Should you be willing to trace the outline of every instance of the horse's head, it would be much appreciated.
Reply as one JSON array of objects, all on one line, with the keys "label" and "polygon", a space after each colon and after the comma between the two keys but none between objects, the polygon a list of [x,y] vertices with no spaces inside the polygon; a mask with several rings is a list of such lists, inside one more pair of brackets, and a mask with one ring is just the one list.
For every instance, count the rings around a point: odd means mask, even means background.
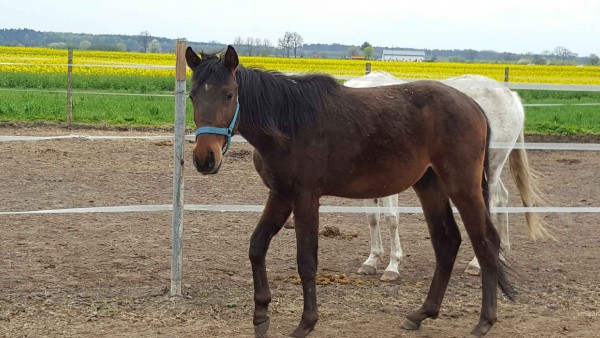
[{"label": "horse's head", "polygon": [[198,171],[204,174],[214,174],[218,172],[222,162],[222,157],[228,149],[237,124],[239,111],[238,98],[238,88],[235,75],[239,62],[237,54],[233,47],[228,46],[226,53],[219,57],[213,54],[203,54],[197,55],[189,46],[186,51],[186,60],[188,65],[193,71],[192,84],[189,97],[192,101],[194,112],[194,119],[196,127],[196,139],[193,154],[193,161]]}]

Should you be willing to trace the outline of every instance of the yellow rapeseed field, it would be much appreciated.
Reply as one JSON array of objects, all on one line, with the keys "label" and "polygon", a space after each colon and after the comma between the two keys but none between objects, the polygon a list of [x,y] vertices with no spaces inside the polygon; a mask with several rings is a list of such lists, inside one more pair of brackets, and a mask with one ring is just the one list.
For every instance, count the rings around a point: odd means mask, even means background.
[{"label": "yellow rapeseed field", "polygon": [[[86,51],[75,50],[73,58],[73,72],[77,74],[99,74],[122,75],[167,76],[174,75],[175,54],[134,53],[126,52]],[[18,72],[43,74],[48,73],[65,73],[67,69],[67,50],[61,50],[45,48],[17,47],[0,47],[0,72]]]},{"label": "yellow rapeseed field", "polygon": [[[264,57],[241,57],[241,63],[245,66],[285,72],[320,72],[334,75],[359,76],[364,74],[366,62],[370,62],[373,70],[385,71],[401,78],[443,79],[466,74],[481,74],[500,81],[504,79],[504,67],[510,67],[510,82],[519,82],[570,84],[600,84],[600,66],[561,66],[539,65],[491,64],[435,62],[394,62],[305,58],[301,59]],[[74,50],[74,74],[93,74],[156,76],[174,76],[175,54],[89,51]],[[16,47],[0,47],[0,72],[45,74],[46,73],[66,73],[67,51],[44,48]]]}]

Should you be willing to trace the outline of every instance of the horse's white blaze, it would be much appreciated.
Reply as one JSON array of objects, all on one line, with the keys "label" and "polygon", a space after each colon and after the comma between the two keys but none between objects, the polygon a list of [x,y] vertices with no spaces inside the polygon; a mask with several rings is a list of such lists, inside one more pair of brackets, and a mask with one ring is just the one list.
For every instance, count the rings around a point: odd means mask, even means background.
[{"label": "horse's white blaze", "polygon": [[[466,75],[442,81],[446,84],[459,90],[474,99],[486,113],[492,130],[491,142],[500,142],[510,144],[510,149],[490,149],[490,173],[488,180],[490,191],[490,206],[503,207],[508,205],[508,192],[501,180],[501,172],[523,128],[524,120],[524,110],[518,95],[496,81],[482,75]],[[384,72],[373,72],[365,76],[347,81],[344,86],[360,88],[393,85],[406,82]],[[380,214],[368,214],[371,236],[371,253],[369,258],[362,264],[371,266],[376,270],[376,262],[380,259],[382,248],[379,224]],[[395,222],[389,222],[391,242],[390,263],[385,270],[399,274],[398,266],[403,256],[399,237],[397,224],[398,214],[394,214]],[[494,223],[498,229],[501,240],[501,246],[505,253],[510,249],[507,214],[492,214]],[[397,206],[398,196],[394,195],[380,199],[384,206]],[[479,269],[478,260],[474,258],[467,269],[470,273],[478,273]],[[372,206],[374,200],[366,200],[365,205]]]},{"label": "horse's white blaze", "polygon": [[210,90],[212,86],[206,83],[204,86],[205,91],[209,91]]}]

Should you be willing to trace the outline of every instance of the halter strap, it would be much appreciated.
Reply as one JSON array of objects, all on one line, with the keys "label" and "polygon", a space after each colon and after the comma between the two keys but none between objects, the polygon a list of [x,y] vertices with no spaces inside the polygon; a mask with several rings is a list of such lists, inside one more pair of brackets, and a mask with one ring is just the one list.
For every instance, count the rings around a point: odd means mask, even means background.
[{"label": "halter strap", "polygon": [[222,135],[227,137],[227,143],[225,148],[222,153],[224,155],[228,150],[230,146],[231,140],[235,126],[239,113],[239,101],[236,106],[236,110],[234,114],[233,118],[228,128],[221,128],[206,126],[197,128],[195,133],[196,135],[196,140],[200,134],[213,134]]}]

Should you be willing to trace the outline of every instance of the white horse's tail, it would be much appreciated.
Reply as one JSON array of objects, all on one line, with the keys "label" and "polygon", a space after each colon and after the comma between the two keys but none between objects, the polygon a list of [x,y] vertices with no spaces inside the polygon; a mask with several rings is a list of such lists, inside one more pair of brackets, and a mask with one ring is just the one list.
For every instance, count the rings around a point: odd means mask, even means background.
[{"label": "white horse's tail", "polygon": [[[526,151],[523,147],[524,139],[523,129],[517,140],[517,146],[510,152],[509,162],[511,173],[518,189],[524,206],[527,207],[537,207],[547,205],[547,201],[543,198],[537,184],[537,180],[539,176],[533,169],[529,167],[528,157]],[[531,212],[525,212],[529,234],[533,240],[545,238],[556,240],[545,228],[545,223],[542,219],[539,214]]]}]

